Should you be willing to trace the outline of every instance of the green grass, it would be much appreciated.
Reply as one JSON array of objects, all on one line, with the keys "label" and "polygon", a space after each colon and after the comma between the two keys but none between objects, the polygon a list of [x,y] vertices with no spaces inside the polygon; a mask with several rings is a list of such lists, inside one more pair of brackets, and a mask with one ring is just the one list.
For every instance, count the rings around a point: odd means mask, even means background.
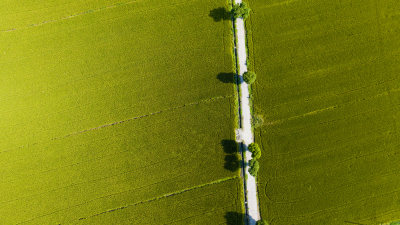
[{"label": "green grass", "polygon": [[[241,214],[242,210],[240,181],[238,168],[228,166],[235,162],[228,161],[236,148],[230,144],[234,138],[235,117],[234,84],[217,80],[218,73],[232,73],[231,38],[231,24],[229,20],[215,22],[208,14],[215,8],[229,6],[224,0],[218,1],[98,1],[73,2],[60,0],[38,1],[1,1],[0,6],[0,126],[2,137],[0,144],[0,220],[2,224],[100,224],[123,223],[141,221],[145,224],[187,223],[192,224],[204,224],[200,221],[214,221],[241,224],[240,220],[232,222],[232,216]],[[182,201],[175,209],[170,206]],[[170,211],[171,216],[159,215]],[[101,213],[100,222],[94,218]],[[231,177],[230,181],[217,182]]]},{"label": "green grass", "polygon": [[254,91],[254,112],[263,116],[264,124],[255,134],[256,140],[264,149],[258,178],[260,203],[262,216],[274,225],[287,224],[378,224],[397,219],[400,211],[400,170],[398,149],[399,145],[400,99],[399,73],[400,69],[400,5],[397,0],[355,0],[349,1],[329,0],[296,0],[290,1],[272,0],[264,1],[248,0],[253,12],[247,23],[250,58],[250,66],[258,75]]}]

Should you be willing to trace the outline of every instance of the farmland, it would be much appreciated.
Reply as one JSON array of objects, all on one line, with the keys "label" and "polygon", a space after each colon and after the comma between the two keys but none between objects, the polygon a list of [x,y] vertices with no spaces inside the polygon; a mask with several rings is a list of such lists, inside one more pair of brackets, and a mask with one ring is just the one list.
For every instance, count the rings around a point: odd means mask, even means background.
[{"label": "farmland", "polygon": [[229,80],[217,78],[232,73],[231,25],[229,20],[219,20],[209,16],[211,10],[228,6],[225,0],[162,1],[158,0],[126,1],[89,0],[83,1],[49,0],[19,1],[5,1],[0,2],[0,131],[2,135],[0,143],[0,224],[242,224],[242,188],[235,155],[234,135],[235,121],[234,86]]},{"label": "farmland", "polygon": [[264,1],[248,0],[253,12],[247,22],[250,68],[257,73],[257,80],[253,90],[254,113],[264,116],[264,125],[255,131],[255,141],[262,145],[263,153],[258,180],[261,214],[271,225],[292,224],[300,225],[319,224],[379,224],[399,219],[400,211],[400,158],[399,150],[400,141],[400,85],[399,81],[400,67],[400,3],[396,0],[355,0],[349,1],[333,0],[295,0],[291,1],[273,0]]}]

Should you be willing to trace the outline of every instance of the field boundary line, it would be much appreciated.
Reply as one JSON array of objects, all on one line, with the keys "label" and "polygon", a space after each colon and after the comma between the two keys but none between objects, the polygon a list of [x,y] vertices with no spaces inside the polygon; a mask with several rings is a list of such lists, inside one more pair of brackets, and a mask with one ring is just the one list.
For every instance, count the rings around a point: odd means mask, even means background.
[{"label": "field boundary line", "polygon": [[57,140],[84,133],[91,131],[97,130],[108,127],[120,124],[147,117],[163,113],[163,112],[172,111],[183,108],[203,104],[201,103],[206,103],[211,102],[222,99],[234,97],[232,95],[228,95],[226,96],[220,96],[207,99],[199,100],[201,101],[189,103],[178,106],[173,107],[158,111],[147,114],[134,117],[119,121],[118,121],[111,123],[102,125],[97,127],[91,128],[76,132],[60,137],[53,138],[50,140]]},{"label": "field boundary line", "polygon": [[[25,26],[11,28],[0,30],[0,33],[6,33],[19,30],[35,27],[44,25],[46,24],[53,23],[65,20],[74,18],[76,17],[85,15],[102,11],[103,10],[111,9],[132,4],[139,2],[136,0],[131,0],[131,1],[115,3],[115,4],[104,6],[100,8],[93,9],[89,9],[85,11],[55,19],[51,19],[49,20],[40,22],[36,24],[25,25]],[[156,7],[149,10],[142,10],[135,12],[138,13],[145,13],[149,11],[152,11],[161,9],[168,6],[162,6],[160,7]],[[167,5],[170,6],[182,5],[186,3],[187,2],[183,1],[172,5]]]},{"label": "field boundary line", "polygon": [[[110,212],[114,212],[114,211],[127,208],[133,206],[150,202],[179,194],[193,190],[207,186],[214,184],[222,183],[231,180],[238,178],[238,176],[233,176],[235,177],[229,177],[223,178],[204,184],[198,185],[193,187],[170,193],[160,196],[149,199],[120,207],[112,209],[93,215],[86,217],[79,218],[78,220],[83,220]],[[74,206],[54,211],[50,213],[42,215],[17,223],[17,225],[22,224],[33,221],[33,220],[44,217],[66,210],[79,206],[86,204],[88,202],[84,202]],[[104,196],[107,197],[109,196]]]},{"label": "field boundary line", "polygon": [[[155,112],[150,113],[143,115],[138,116],[115,122],[101,125],[101,126],[90,128],[83,130],[75,132],[62,136],[58,137],[54,137],[49,140],[53,141],[62,139],[77,135],[91,131],[98,130],[102,128],[108,127],[116,125],[135,120],[140,119],[151,116],[163,113],[164,112],[172,111],[183,108],[198,105],[205,103],[213,102],[221,99],[225,99],[234,97],[234,95],[227,95],[223,96],[218,96],[200,100],[200,101],[188,103],[178,106],[168,108]],[[0,151],[0,155],[2,153],[10,152],[14,150],[32,146],[43,143],[47,143],[45,142],[34,142],[36,143],[32,143],[12,148],[10,148],[6,150]]]},{"label": "field boundary line", "polygon": [[5,30],[1,30],[0,32],[9,32],[27,28],[32,27],[40,26],[48,23],[52,23],[68,19],[74,18],[79,16],[97,12],[107,9],[116,8],[116,7],[131,4],[137,2],[136,0],[132,0],[134,1],[121,2],[99,8],[93,9],[91,9],[67,16],[56,19],[49,20],[40,22],[36,24],[32,24],[24,27],[14,28],[7,29]]},{"label": "field boundary line", "polygon": [[133,1],[123,2],[116,3],[112,5],[108,5],[100,8],[94,9],[89,9],[85,11],[74,14],[56,19],[48,20],[40,22],[36,24],[32,24],[27,26],[15,28],[12,28],[4,30],[0,30],[0,32],[9,32],[24,29],[31,27],[35,27],[44,25],[48,23],[54,23],[56,22],[65,20],[88,14],[93,13],[99,12],[106,9],[110,9],[115,8],[119,6],[128,5],[137,2],[136,0]]},{"label": "field boundary line", "polygon": [[162,199],[170,197],[187,192],[198,189],[208,186],[221,183],[239,178],[238,176],[234,176],[232,177],[228,177],[220,179],[207,183],[188,188],[174,192],[168,193],[161,196],[156,197],[131,204],[112,209],[88,216],[89,217],[84,217],[77,219],[79,220],[83,220],[91,218],[105,214],[114,212],[120,210],[135,206],[137,205],[144,204]]}]

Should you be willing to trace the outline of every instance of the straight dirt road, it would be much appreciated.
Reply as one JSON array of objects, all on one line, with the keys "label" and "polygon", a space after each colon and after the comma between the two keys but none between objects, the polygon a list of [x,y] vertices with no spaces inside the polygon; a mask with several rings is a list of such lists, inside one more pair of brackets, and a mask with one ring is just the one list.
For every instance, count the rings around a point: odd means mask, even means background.
[{"label": "straight dirt road", "polygon": [[[241,138],[243,142],[243,151],[246,157],[245,165],[246,165],[245,171],[247,175],[246,185],[247,197],[247,207],[249,219],[248,224],[251,225],[255,225],[256,221],[260,219],[257,194],[257,185],[256,180],[253,176],[248,173],[248,162],[252,159],[251,154],[248,150],[248,145],[254,142],[251,123],[250,97],[248,84],[243,81],[243,73],[247,71],[247,65],[246,42],[246,36],[244,22],[243,18],[239,18],[235,20],[236,26],[237,34],[237,40],[236,53],[239,60],[239,64],[240,68],[239,72],[240,92],[240,100],[241,122]],[[241,3],[243,0],[236,0],[235,3]]]}]

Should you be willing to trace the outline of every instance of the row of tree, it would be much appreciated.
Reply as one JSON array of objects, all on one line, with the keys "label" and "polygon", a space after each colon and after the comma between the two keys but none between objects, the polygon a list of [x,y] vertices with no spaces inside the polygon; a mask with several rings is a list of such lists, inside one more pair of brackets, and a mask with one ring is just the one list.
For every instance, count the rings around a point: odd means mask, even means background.
[{"label": "row of tree", "polygon": [[[253,143],[248,146],[249,151],[252,153],[252,158],[249,163],[249,172],[252,176],[256,177],[258,173],[260,165],[259,164],[258,160],[261,156],[261,151],[257,143]],[[256,78],[256,74],[252,71],[248,71],[243,74],[243,79],[246,83],[251,84],[255,82]],[[262,219],[258,221],[257,221],[256,225],[268,225],[268,221]]]},{"label": "row of tree", "polygon": [[253,176],[256,177],[258,173],[259,168],[259,164],[258,160],[261,156],[261,151],[257,143],[251,143],[248,147],[249,150],[252,154],[252,158],[249,162],[249,168],[248,172]]},{"label": "row of tree", "polygon": [[[252,176],[256,177],[258,173],[259,168],[259,164],[258,160],[261,156],[261,151],[257,143],[251,143],[248,147],[249,150],[252,154],[252,158],[249,162],[249,172]],[[243,74],[243,80],[250,85],[255,82],[256,78],[256,74],[255,73],[251,71],[248,71]]]},{"label": "row of tree", "polygon": [[[251,175],[255,177],[257,176],[259,168],[259,164],[258,160],[261,156],[261,151],[257,143],[253,143],[248,146],[249,151],[252,153],[252,158],[249,163],[249,170],[248,170]],[[258,221],[257,221],[256,225],[268,225],[267,221],[262,219]]]}]

